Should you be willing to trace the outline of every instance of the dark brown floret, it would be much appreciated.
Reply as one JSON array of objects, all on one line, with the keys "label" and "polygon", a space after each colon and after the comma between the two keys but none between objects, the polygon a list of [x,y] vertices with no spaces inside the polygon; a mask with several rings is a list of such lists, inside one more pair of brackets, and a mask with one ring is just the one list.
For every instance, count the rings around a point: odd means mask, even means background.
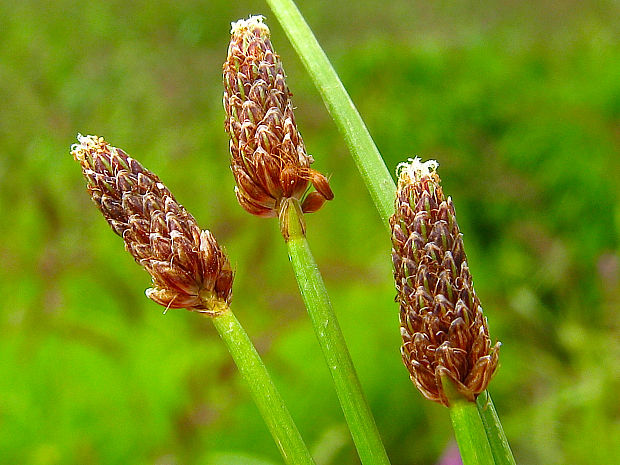
[{"label": "dark brown floret", "polygon": [[393,246],[392,255],[400,314],[403,360],[410,373],[412,381],[426,398],[449,406],[449,401],[442,384],[442,377],[449,379],[461,395],[471,401],[486,388],[497,367],[500,342],[492,347],[485,318],[478,298],[475,293],[464,250],[462,238],[451,199],[444,197],[439,178],[435,171],[437,164],[432,161],[422,163],[416,159],[400,167],[395,213],[390,219]]},{"label": "dark brown floret", "polygon": [[[237,184],[236,195],[239,203],[248,212],[258,216],[273,217],[278,216],[284,198],[296,198],[302,202],[304,212],[316,212],[325,201],[334,198],[326,176],[309,167],[313,162],[313,158],[307,154],[303,140],[296,127],[290,92],[286,84],[285,75],[280,58],[274,51],[270,41],[270,31],[259,15],[233,23],[227,59],[223,66],[224,96],[223,101],[227,116],[224,127],[230,136],[231,168]],[[306,194],[311,182],[317,192]]]},{"label": "dark brown floret", "polygon": [[167,308],[182,308],[205,313],[217,313],[228,306],[232,293],[233,272],[229,262],[210,231],[201,231],[192,215],[183,208],[157,176],[146,169],[120,149],[110,146],[102,137],[78,135],[79,143],[72,146],[72,155],[81,165],[90,195],[115,233],[123,238],[126,248],[138,263],[151,274],[153,286],[145,292],[148,297]]}]

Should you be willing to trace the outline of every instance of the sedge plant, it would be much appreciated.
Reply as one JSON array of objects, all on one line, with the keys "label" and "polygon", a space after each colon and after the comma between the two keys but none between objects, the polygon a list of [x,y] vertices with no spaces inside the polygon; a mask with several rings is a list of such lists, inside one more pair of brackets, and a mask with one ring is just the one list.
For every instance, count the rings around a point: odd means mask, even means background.
[{"label": "sedge plant", "polygon": [[424,163],[417,158],[400,165],[395,212],[390,219],[393,246],[392,255],[400,314],[401,335],[403,343],[401,348],[402,358],[412,381],[425,398],[448,406],[464,464],[495,464],[492,452],[476,408],[475,398],[485,390],[497,367],[500,342],[492,346],[485,317],[474,289],[452,200],[444,196],[439,177],[436,172],[437,162],[430,160]]},{"label": "sedge plant", "polygon": [[[392,231],[390,218],[394,213],[394,200],[396,196],[396,186],[365,124],[334,69],[293,0],[266,0],[279,21],[319,91],[328,110],[345,140],[362,178],[385,225]],[[511,465],[515,462],[500,421],[486,386],[483,390],[464,402],[455,402],[450,404],[450,412],[462,457],[470,463],[476,463],[472,449],[486,450],[489,445],[494,464]],[[443,377],[438,385],[445,386]],[[468,439],[462,434],[471,432]],[[448,380],[448,389],[452,383]]]},{"label": "sedge plant", "polygon": [[304,143],[295,122],[291,97],[280,58],[274,50],[270,40],[270,32],[260,15],[232,24],[231,39],[223,71],[225,119],[225,126],[230,138],[231,167],[236,183],[235,192],[240,205],[249,213],[263,217],[277,217],[298,284],[326,362],[332,376],[337,394],[359,456],[363,465],[388,465],[389,461],[371,412],[364,395],[335,313],[330,302],[322,277],[315,262],[306,237],[304,214],[318,211],[333,195],[326,177],[310,165],[315,161],[306,151]]},{"label": "sedge plant", "polygon": [[251,392],[252,396],[286,463],[290,465],[315,465],[313,460],[283,400],[253,344],[230,308],[234,274],[228,259],[211,232],[200,229],[194,217],[181,206],[159,178],[119,148],[113,147],[100,137],[78,135],[79,143],[72,146],[72,156],[80,163],[90,196],[116,234],[122,237],[126,248],[137,262],[150,273],[153,286],[146,291],[146,296],[166,308],[184,308],[210,318],[228,349]]},{"label": "sedge plant", "polygon": [[[492,346],[480,303],[474,291],[452,202],[444,197],[434,161],[422,163],[417,159],[399,166],[399,181],[396,187],[362,119],[299,11],[290,0],[268,0],[319,88],[329,110],[343,134],[382,219],[390,228],[393,246],[392,256],[400,309],[402,357],[414,384],[425,397],[448,407],[464,464],[515,464],[494,407],[486,389],[498,365],[499,342]],[[331,376],[362,465],[389,465],[389,461],[359,381],[322,278],[307,241],[304,214],[315,212],[334,197],[327,178],[313,167],[295,123],[292,101],[281,62],[271,45],[269,30],[260,16],[234,23],[224,72],[226,129],[230,136],[231,167],[236,183],[237,202],[248,212],[261,217],[277,217],[300,289]],[[124,238],[126,249],[152,276],[153,287],[146,291],[148,297],[167,308],[185,308],[209,317],[231,353],[287,465],[315,463],[254,346],[230,309],[234,274],[226,256],[210,231],[201,231],[193,217],[175,199],[159,178],[121,151],[95,136],[79,137],[71,152],[81,165],[90,195],[116,234]]]}]

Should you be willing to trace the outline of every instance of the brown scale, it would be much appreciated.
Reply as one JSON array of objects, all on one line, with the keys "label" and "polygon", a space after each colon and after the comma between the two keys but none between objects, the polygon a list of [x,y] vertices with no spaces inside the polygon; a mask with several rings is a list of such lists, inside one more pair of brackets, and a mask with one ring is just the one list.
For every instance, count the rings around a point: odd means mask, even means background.
[{"label": "brown scale", "polygon": [[462,238],[451,199],[444,197],[439,176],[432,170],[414,170],[413,164],[423,167],[417,160],[400,171],[394,215],[390,219],[393,246],[392,255],[397,293],[396,299],[400,305],[401,332],[403,343],[401,350],[403,361],[410,373],[412,381],[426,398],[449,406],[449,402],[440,378],[448,377],[458,392],[469,401],[474,401],[477,395],[485,390],[497,367],[500,343],[491,346],[486,319],[483,315],[479,300],[475,293],[464,250]]},{"label": "brown scale", "polygon": [[215,314],[228,306],[232,295],[233,272],[227,258],[209,231],[201,231],[194,217],[183,208],[157,176],[146,169],[120,149],[111,146],[102,139],[94,136],[78,136],[79,143],[72,146],[72,155],[81,164],[88,191],[114,232],[123,238],[126,248],[138,263],[144,267],[152,276],[153,287],[145,291],[148,297],[167,308],[183,308],[204,313]]},{"label": "brown scale", "polygon": [[[302,211],[308,213],[318,211],[325,201],[334,198],[326,176],[311,168],[314,159],[307,154],[303,140],[297,129],[293,112],[292,95],[286,84],[285,75],[280,58],[273,50],[269,37],[269,30],[260,17],[253,17],[246,21],[241,21],[233,25],[227,60],[223,67],[224,96],[223,101],[227,116],[225,126],[230,138],[231,168],[237,184],[235,192],[240,205],[250,213],[260,216],[271,217],[278,216],[286,198],[297,198],[301,203]],[[310,183],[316,189],[308,193]]]}]

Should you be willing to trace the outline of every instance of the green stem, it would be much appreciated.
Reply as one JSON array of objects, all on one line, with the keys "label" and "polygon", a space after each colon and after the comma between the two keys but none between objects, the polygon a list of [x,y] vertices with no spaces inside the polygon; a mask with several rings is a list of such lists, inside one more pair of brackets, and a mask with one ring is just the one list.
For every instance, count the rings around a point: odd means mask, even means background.
[{"label": "green stem", "polygon": [[257,351],[243,328],[229,308],[211,319],[227,347],[252,394],[254,400],[286,463],[292,465],[311,465],[315,464],[298,430]]},{"label": "green stem", "polygon": [[326,362],[331,373],[339,400],[362,464],[367,465],[389,465],[389,461],[370,409],[365,398],[343,335],[330,301],[320,272],[312,254],[305,236],[303,218],[297,199],[287,199],[287,203],[283,208],[280,218],[282,231],[287,243],[289,256],[306,306]]},{"label": "green stem", "polygon": [[[278,19],[314,82],[322,97],[329,112],[343,135],[356,164],[384,223],[390,229],[389,218],[392,213],[396,186],[367,128],[338,76],[308,25],[292,0],[266,0]],[[495,457],[499,459],[498,464],[515,464],[514,459],[490,397],[488,397],[489,407],[483,410],[478,402],[480,413],[484,421],[484,427]]]},{"label": "green stem", "polygon": [[512,452],[492,400],[488,391],[484,391],[477,397],[477,406],[479,414],[483,422],[491,449],[496,465],[516,465]]},{"label": "green stem", "polygon": [[[322,96],[327,108],[345,139],[354,160],[371,195],[385,226],[390,229],[389,218],[392,213],[396,186],[370,134],[337,74],[299,11],[292,0],[266,0],[278,19]],[[514,459],[497,415],[489,396],[489,408],[485,410],[479,408],[484,422],[484,427],[495,457],[503,458],[497,464],[515,464]]]},{"label": "green stem", "polygon": [[487,438],[483,424],[477,410],[475,403],[464,400],[452,401],[449,409],[453,427],[461,456],[464,465],[496,465]]},{"label": "green stem", "polygon": [[371,136],[360,115],[330,62],[301,14],[292,0],[266,0],[278,19],[316,85],[331,115],[343,136],[365,182],[382,220],[387,224],[394,208],[395,184]]}]

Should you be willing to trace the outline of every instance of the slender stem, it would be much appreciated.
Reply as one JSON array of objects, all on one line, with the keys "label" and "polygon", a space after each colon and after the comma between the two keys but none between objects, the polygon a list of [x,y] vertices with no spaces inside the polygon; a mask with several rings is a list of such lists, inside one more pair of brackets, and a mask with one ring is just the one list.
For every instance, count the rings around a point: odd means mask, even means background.
[{"label": "slender stem", "polygon": [[464,398],[458,391],[448,376],[442,376],[441,381],[444,392],[450,404],[449,408],[450,416],[461,456],[464,465],[496,465],[482,420],[478,412],[476,403]]},{"label": "slender stem", "polygon": [[254,400],[286,463],[290,465],[311,465],[315,464],[298,430],[257,351],[243,328],[229,308],[217,316],[212,318],[213,323],[227,347],[252,394]]},{"label": "slender stem", "polygon": [[[367,128],[338,76],[305,20],[292,0],[266,0],[282,26],[314,82],[322,97],[328,110],[344,137],[354,160],[371,195],[385,226],[390,228],[389,218],[392,213],[396,186]],[[488,397],[489,405],[488,409],[481,409],[480,395],[478,405],[494,456],[503,458],[498,463],[514,464],[515,462],[491,399]]]},{"label": "slender stem", "polygon": [[338,397],[361,461],[365,465],[389,465],[389,461],[370,409],[365,398],[343,335],[330,301],[320,272],[312,254],[304,233],[303,217],[297,199],[288,199],[289,207],[284,209],[281,218],[281,228],[287,243],[289,256],[306,306],[326,362],[332,375]]},{"label": "slender stem", "polygon": [[492,400],[488,391],[484,391],[477,397],[477,406],[479,414],[483,422],[491,449],[496,465],[516,465],[512,452]]},{"label": "slender stem", "polygon": [[266,0],[278,19],[316,85],[331,115],[343,136],[365,182],[382,220],[387,224],[394,208],[395,184],[372,138],[359,113],[326,55],[318,43],[313,33],[292,0]]},{"label": "slender stem", "polygon": [[463,463],[463,465],[495,465],[495,463],[484,428],[475,403],[463,400],[452,402],[449,409],[455,435]]},{"label": "slender stem", "polygon": [[[308,25],[292,0],[266,0],[277,17],[313,80],[322,97],[329,112],[344,136],[352,156],[373,199],[385,226],[390,229],[389,218],[392,213],[396,187],[378,150],[350,97]],[[492,402],[489,396],[489,408],[484,410],[479,407],[484,423],[485,430],[490,442],[494,456],[505,457],[505,461],[497,463],[515,464],[514,459]]]}]

